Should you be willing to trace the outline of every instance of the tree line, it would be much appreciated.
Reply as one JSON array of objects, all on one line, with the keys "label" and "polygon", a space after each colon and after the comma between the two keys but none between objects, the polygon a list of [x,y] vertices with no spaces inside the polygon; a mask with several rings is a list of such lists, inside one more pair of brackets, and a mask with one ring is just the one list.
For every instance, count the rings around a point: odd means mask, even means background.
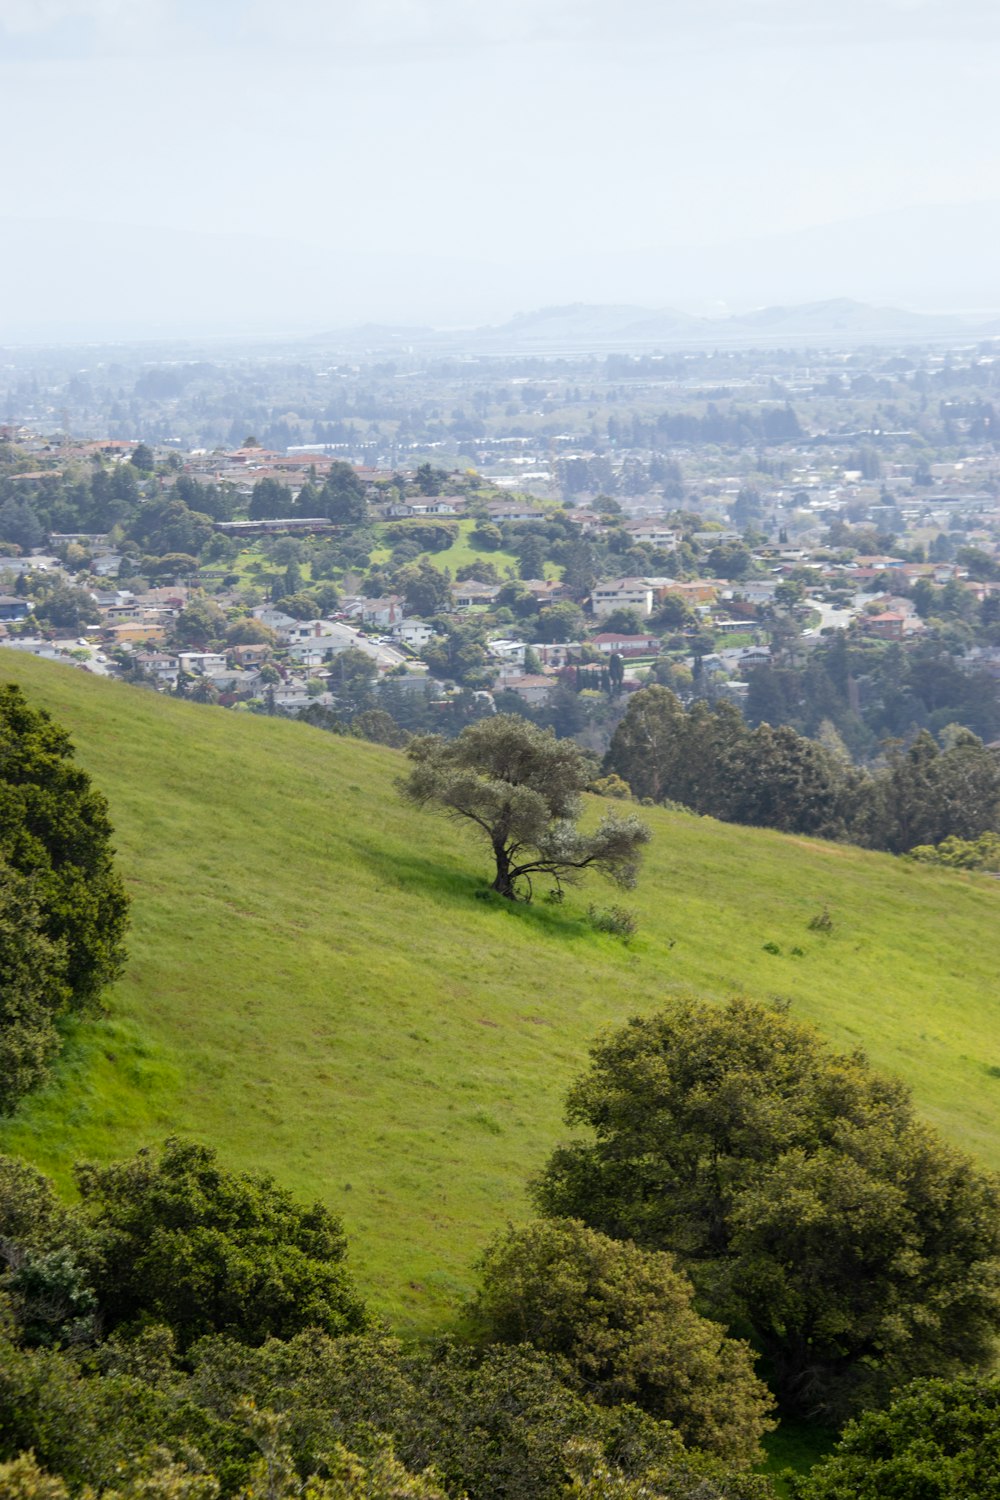
[{"label": "tree line", "polygon": [[970,841],[1000,827],[1000,757],[967,729],[954,729],[940,744],[925,730],[906,748],[893,749],[884,767],[871,772],[855,767],[843,756],[785,726],[759,725],[752,729],[733,706],[696,700],[687,710],[669,689],[654,684],[635,693],[612,737],[604,769],[625,779],[638,799],[679,803],[698,813],[727,821],[854,842],[867,847],[903,854],[916,845],[936,844],[951,836]]}]

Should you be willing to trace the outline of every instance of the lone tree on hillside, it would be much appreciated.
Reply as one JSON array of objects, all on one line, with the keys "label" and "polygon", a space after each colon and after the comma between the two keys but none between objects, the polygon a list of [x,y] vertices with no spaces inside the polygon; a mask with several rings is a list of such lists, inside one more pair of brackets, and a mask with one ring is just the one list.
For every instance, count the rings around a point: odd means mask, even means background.
[{"label": "lone tree on hillside", "polygon": [[635,884],[641,849],[651,834],[636,816],[606,815],[594,833],[583,833],[575,826],[581,810],[580,797],[591,777],[580,748],[517,716],[501,714],[470,725],[452,742],[437,736],[418,737],[406,750],[414,764],[409,776],[398,784],[403,797],[420,806],[435,804],[453,818],[469,820],[490,845],[496,865],[492,888],[508,899],[531,899],[533,876],[544,874],[554,878],[558,888],[592,866],[624,888]]}]

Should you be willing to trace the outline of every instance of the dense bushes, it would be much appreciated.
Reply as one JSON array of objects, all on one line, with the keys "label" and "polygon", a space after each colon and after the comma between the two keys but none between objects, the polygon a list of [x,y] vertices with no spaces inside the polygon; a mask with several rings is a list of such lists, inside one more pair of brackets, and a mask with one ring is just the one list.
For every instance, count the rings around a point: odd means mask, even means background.
[{"label": "dense bushes", "polygon": [[[339,1222],[319,1203],[304,1208],[266,1177],[226,1172],[207,1147],[170,1139],[158,1154],[143,1149],[133,1159],[103,1167],[79,1163],[75,1173],[82,1203],[72,1211],[61,1209],[46,1179],[14,1160],[0,1157],[0,1260],[8,1269],[0,1288],[8,1294],[23,1337],[30,1343],[64,1343],[121,1328],[134,1330],[153,1322],[167,1326],[181,1351],[206,1334],[221,1333],[253,1344],[273,1336],[288,1337],[308,1327],[339,1333],[363,1328],[367,1316],[342,1264],[346,1247]],[[91,1326],[81,1329],[78,1320],[89,1313]]]},{"label": "dense bushes", "polygon": [[222,1171],[208,1147],[169,1139],[158,1156],[142,1150],[132,1160],[103,1167],[84,1164],[75,1169],[88,1233],[84,1252],[106,1329],[148,1321],[168,1324],[182,1349],[206,1333],[224,1332],[250,1342],[291,1335],[308,1326],[337,1333],[362,1327],[366,1316],[341,1264],[347,1246],[339,1222],[319,1203],[303,1208],[268,1178]]}]

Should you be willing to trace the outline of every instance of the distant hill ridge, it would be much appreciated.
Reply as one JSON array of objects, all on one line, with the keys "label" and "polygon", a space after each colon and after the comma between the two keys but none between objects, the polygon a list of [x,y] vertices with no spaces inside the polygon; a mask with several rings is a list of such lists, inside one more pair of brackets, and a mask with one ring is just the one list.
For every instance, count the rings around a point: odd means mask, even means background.
[{"label": "distant hill ridge", "polygon": [[773,347],[807,344],[842,347],[870,344],[916,344],[995,335],[995,319],[979,320],[958,315],[923,313],[890,306],[878,306],[842,297],[797,304],[777,304],[723,317],[700,317],[670,307],[652,308],[638,305],[574,302],[521,312],[503,324],[452,330],[372,324],[334,330],[316,336],[313,342],[369,352],[404,347],[472,354],[532,353],[537,354],[635,353],[689,349]]},{"label": "distant hill ridge", "polygon": [[[944,872],[841,846],[735,827],[650,807],[641,811],[655,833],[638,890],[624,897],[594,877],[562,904],[515,908],[476,899],[487,866],[477,843],[445,821],[402,805],[393,785],[405,763],[399,753],[287,722],[185,703],[0,650],[0,681],[13,680],[71,732],[80,762],[109,800],[122,869],[134,901],[130,966],[103,1019],[74,1032],[56,1082],[0,1128],[0,1150],[23,1153],[65,1182],[73,1159],[120,1156],[175,1131],[214,1143],[225,1164],[268,1171],[303,1197],[320,1197],[344,1216],[358,1281],[400,1329],[439,1329],[471,1283],[471,1265],[491,1230],[528,1212],[523,1184],[562,1135],[562,1098],[599,1027],[651,1011],[668,992],[782,998],[842,1047],[864,1046],[876,1063],[907,1078],[924,1113],[956,1143],[1000,1166],[995,950],[1000,884],[987,878]],[[622,901],[638,913],[639,935],[630,947],[591,929],[587,906]],[[810,930],[809,920],[826,907],[834,924],[829,936]]]},{"label": "distant hill ridge", "polygon": [[560,344],[570,347],[592,348],[605,345],[624,350],[653,346],[724,346],[758,343],[795,343],[807,340],[833,343],[896,339],[915,341],[962,335],[971,326],[959,317],[912,312],[890,307],[875,307],[845,297],[790,306],[768,306],[746,313],[720,318],[697,317],[669,308],[655,310],[633,306],[603,306],[578,303],[521,314],[497,328],[476,330],[470,341],[519,348]]}]

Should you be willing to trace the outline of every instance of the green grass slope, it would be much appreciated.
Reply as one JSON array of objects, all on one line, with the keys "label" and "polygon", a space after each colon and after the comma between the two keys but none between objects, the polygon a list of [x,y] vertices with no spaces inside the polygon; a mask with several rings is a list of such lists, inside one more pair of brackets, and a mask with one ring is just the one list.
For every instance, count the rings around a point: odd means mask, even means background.
[{"label": "green grass slope", "polygon": [[[0,651],[0,680],[13,680],[71,731],[80,760],[110,801],[121,865],[134,899],[130,970],[110,998],[107,1019],[75,1029],[54,1083],[0,1128],[0,1150],[22,1153],[66,1183],[74,1158],[119,1156],[176,1130],[214,1142],[229,1165],[268,1171],[303,1197],[322,1197],[345,1218],[355,1273],[370,1297],[402,1330],[441,1327],[470,1283],[470,1267],[489,1232],[526,1212],[524,1183],[562,1133],[561,1100],[598,1028],[654,1007],[671,990],[786,998],[840,1046],[863,1045],[877,1064],[907,1078],[923,1111],[952,1141],[999,1165],[1000,1042],[996,953],[1000,884],[842,847],[648,809],[654,836],[639,889],[625,899],[639,912],[640,936],[629,948],[588,928],[587,902],[622,899],[596,877],[559,906],[505,907],[475,899],[486,867],[476,841],[443,820],[401,805],[392,786],[404,763],[399,754],[290,723],[189,705]],[[808,930],[808,920],[827,905],[835,927],[828,937]]]}]

